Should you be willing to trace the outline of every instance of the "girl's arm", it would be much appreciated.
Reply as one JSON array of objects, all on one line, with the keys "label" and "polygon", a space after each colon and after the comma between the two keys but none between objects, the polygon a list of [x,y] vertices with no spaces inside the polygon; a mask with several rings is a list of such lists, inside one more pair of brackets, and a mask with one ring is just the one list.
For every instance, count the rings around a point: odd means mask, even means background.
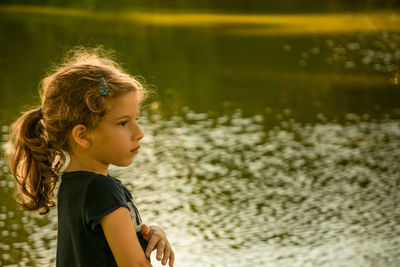
[{"label": "girl's arm", "polygon": [[129,211],[126,207],[121,207],[102,218],[101,223],[105,236],[118,266],[121,267],[151,267],[150,263],[146,257],[142,249],[136,234]]}]

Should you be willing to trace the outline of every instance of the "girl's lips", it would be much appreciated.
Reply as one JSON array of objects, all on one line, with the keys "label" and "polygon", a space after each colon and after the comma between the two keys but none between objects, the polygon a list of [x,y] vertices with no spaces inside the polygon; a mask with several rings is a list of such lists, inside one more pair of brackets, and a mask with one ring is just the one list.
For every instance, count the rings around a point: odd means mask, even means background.
[{"label": "girl's lips", "polygon": [[133,152],[137,153],[139,151],[140,147],[140,145],[134,149],[133,149],[129,152]]}]

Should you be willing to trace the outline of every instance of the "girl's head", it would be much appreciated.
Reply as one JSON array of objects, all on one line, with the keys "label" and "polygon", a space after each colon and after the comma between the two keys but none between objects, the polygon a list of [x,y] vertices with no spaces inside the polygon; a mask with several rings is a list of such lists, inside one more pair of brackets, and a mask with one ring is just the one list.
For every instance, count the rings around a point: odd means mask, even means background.
[{"label": "girl's head", "polygon": [[[74,145],[70,134],[76,125],[83,125],[87,131],[95,136],[104,117],[108,114],[115,103],[125,95],[134,95],[139,104],[146,96],[146,91],[138,80],[124,72],[119,65],[108,56],[105,56],[105,52],[102,48],[86,49],[80,47],[72,50],[61,65],[54,69],[52,73],[42,80],[39,88],[42,105],[41,114],[35,109],[24,112],[20,118],[13,124],[6,152],[9,166],[16,181],[20,197],[16,197],[16,202],[25,209],[30,211],[39,210],[41,214],[45,214],[54,206],[53,191],[66,161],[63,151],[73,153]],[[104,91],[107,83],[108,92],[103,94],[100,90],[100,84]]]}]

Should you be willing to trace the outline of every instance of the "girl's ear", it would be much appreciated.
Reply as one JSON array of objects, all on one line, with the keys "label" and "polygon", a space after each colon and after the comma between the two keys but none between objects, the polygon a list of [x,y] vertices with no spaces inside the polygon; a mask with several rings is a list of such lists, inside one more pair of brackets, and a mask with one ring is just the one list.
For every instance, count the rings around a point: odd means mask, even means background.
[{"label": "girl's ear", "polygon": [[81,147],[86,149],[90,147],[90,141],[88,137],[87,127],[81,124],[77,124],[79,125],[74,126],[71,133],[72,139]]}]

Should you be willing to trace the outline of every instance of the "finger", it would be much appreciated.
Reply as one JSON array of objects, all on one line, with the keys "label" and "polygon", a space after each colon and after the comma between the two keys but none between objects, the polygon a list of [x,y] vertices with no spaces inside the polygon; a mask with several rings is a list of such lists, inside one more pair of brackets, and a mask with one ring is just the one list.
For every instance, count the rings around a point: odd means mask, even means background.
[{"label": "finger", "polygon": [[171,253],[170,254],[171,250],[169,245],[166,245],[165,248],[163,258],[161,263],[164,265],[166,265],[167,262],[169,258]]},{"label": "finger", "polygon": [[164,254],[165,246],[165,241],[161,240],[158,243],[157,248],[157,252],[156,256],[157,260],[161,261],[162,257],[163,252]]},{"label": "finger", "polygon": [[141,230],[143,234],[147,236],[147,234],[148,236],[150,232],[150,228],[145,224],[142,224],[141,226]]},{"label": "finger", "polygon": [[141,227],[141,231],[143,236],[146,241],[150,241],[149,240],[151,236],[150,233],[151,231],[149,227],[145,224],[142,224]]},{"label": "finger", "polygon": [[150,257],[150,253],[154,250],[158,240],[155,238],[150,238],[150,241],[149,239],[145,254],[148,257]]},{"label": "finger", "polygon": [[175,255],[172,249],[171,248],[169,263],[170,267],[172,267],[174,263],[175,259]]}]

